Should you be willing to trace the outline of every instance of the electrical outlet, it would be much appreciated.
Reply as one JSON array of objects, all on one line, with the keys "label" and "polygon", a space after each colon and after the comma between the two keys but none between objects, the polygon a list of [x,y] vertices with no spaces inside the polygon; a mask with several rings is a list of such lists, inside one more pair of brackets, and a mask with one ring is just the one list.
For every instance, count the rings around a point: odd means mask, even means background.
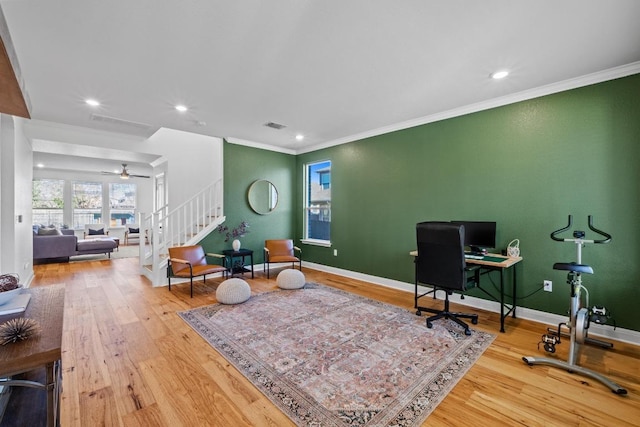
[{"label": "electrical outlet", "polygon": [[338,253],[337,249],[334,249],[333,254],[335,256],[339,255],[338,254]]},{"label": "electrical outlet", "polygon": [[552,281],[550,280],[544,280],[543,283],[543,287],[544,291],[551,292],[552,292]]}]

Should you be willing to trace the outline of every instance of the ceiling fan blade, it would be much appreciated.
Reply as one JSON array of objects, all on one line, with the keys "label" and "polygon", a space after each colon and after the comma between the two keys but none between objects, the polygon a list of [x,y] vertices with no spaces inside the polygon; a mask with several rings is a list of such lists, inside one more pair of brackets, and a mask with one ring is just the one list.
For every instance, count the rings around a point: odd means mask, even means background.
[{"label": "ceiling fan blade", "polygon": [[101,174],[104,175],[108,175],[119,176],[122,178],[136,177],[137,178],[150,178],[150,176],[133,174],[129,173],[126,163],[122,163],[122,171],[120,172],[114,172],[102,171]]}]

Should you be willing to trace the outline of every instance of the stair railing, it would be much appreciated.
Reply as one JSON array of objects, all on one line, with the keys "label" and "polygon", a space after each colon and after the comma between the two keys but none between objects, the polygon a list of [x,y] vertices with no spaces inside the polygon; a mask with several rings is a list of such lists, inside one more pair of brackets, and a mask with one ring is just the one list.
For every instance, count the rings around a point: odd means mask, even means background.
[{"label": "stair railing", "polygon": [[223,189],[222,178],[209,185],[171,211],[166,205],[148,215],[140,213],[140,221],[141,227],[145,232],[145,244],[140,244],[140,266],[143,273],[149,277],[155,287],[164,282],[163,274],[169,247],[189,245],[198,242],[224,221],[223,212]]}]

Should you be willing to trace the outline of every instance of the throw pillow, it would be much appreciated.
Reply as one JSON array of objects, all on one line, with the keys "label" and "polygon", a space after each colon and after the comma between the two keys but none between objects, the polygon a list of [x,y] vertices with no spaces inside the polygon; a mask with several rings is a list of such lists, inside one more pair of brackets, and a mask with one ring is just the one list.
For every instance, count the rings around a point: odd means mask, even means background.
[{"label": "throw pillow", "polygon": [[104,228],[97,230],[89,229],[89,235],[104,235]]},{"label": "throw pillow", "polygon": [[138,234],[139,232],[139,228],[129,228],[129,233],[132,234]]},{"label": "throw pillow", "polygon": [[63,234],[58,229],[54,228],[50,228],[46,227],[48,228],[39,228],[38,231],[38,235],[45,236],[49,236],[59,235]]}]

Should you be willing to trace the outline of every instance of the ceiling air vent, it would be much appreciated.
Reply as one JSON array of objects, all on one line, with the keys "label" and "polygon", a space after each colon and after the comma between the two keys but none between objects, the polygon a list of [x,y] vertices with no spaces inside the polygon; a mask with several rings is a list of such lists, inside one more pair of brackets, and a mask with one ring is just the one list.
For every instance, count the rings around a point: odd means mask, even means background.
[{"label": "ceiling air vent", "polygon": [[112,124],[114,125],[123,126],[134,128],[147,131],[151,129],[151,125],[146,124],[137,122],[130,121],[113,117],[96,114],[91,114],[90,119],[94,121]]},{"label": "ceiling air vent", "polygon": [[268,122],[264,124],[264,126],[272,128],[278,130],[285,128],[287,126],[273,122]]}]

